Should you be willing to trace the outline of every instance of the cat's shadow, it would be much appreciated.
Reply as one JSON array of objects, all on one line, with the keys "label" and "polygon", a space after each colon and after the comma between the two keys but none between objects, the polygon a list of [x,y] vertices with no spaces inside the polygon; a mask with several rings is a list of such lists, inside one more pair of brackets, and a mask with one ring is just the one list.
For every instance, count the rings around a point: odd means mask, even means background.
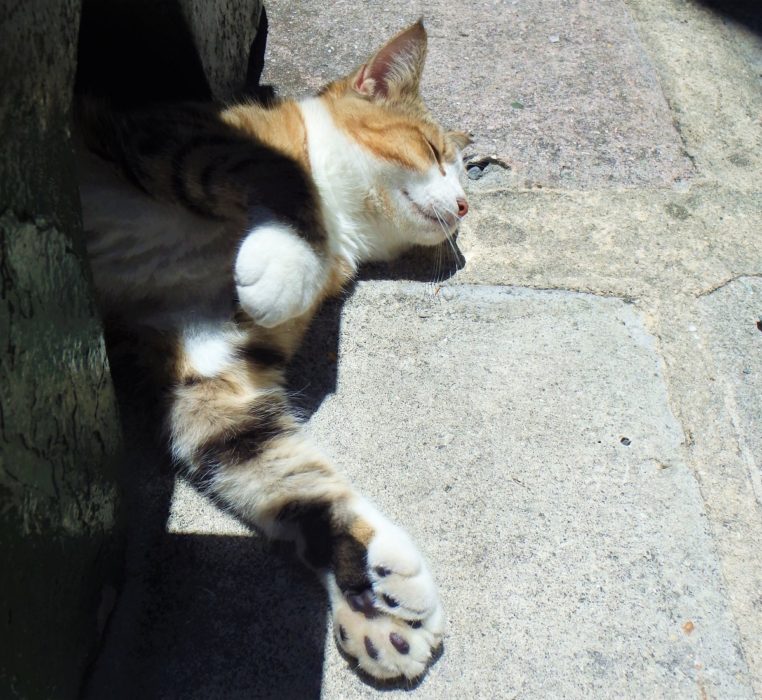
[{"label": "cat's shadow", "polygon": [[[341,321],[343,306],[353,294],[356,287],[355,282],[345,289],[340,297],[325,302],[314,318],[297,354],[289,365],[288,382],[292,404],[303,418],[307,419],[317,411],[325,398],[336,392],[340,352],[339,343],[341,332]],[[446,281],[465,265],[465,260],[457,244],[457,239],[451,243],[432,248],[415,248],[405,255],[391,262],[367,265],[361,269],[357,281],[381,280],[411,281],[437,284]]]},{"label": "cat's shadow", "polygon": [[235,536],[224,533],[219,517],[208,516],[209,506],[193,513],[194,498],[185,502],[180,511],[188,522],[169,528],[178,481],[154,428],[158,414],[146,408],[146,399],[125,382],[127,374],[117,380],[126,450],[121,471],[122,515],[126,523],[127,543],[121,592],[106,628],[103,645],[90,670],[81,694],[85,700],[175,699],[312,698],[320,697],[325,643],[327,603],[318,580],[279,545],[269,543],[257,534]]}]

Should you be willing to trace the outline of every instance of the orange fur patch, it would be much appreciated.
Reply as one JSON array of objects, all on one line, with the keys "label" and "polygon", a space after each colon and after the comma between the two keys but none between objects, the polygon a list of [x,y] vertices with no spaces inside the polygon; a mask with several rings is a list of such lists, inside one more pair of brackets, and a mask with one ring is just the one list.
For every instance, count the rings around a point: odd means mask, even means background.
[{"label": "orange fur patch", "polygon": [[354,140],[379,158],[418,172],[425,172],[434,165],[453,161],[464,135],[457,133],[445,133],[430,116],[420,97],[411,97],[398,101],[372,101],[358,96],[349,86],[349,80],[345,79],[330,86],[323,91],[322,98],[337,125]]}]

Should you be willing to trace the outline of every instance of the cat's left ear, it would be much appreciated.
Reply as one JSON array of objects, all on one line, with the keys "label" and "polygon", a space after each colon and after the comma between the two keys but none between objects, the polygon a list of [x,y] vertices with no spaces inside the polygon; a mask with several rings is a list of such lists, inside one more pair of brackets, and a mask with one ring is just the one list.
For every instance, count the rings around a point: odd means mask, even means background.
[{"label": "cat's left ear", "polygon": [[353,89],[362,96],[383,99],[397,97],[406,94],[417,94],[425,60],[427,45],[427,35],[421,18],[417,23],[395,36],[385,45],[365,64],[353,76],[351,84]]}]

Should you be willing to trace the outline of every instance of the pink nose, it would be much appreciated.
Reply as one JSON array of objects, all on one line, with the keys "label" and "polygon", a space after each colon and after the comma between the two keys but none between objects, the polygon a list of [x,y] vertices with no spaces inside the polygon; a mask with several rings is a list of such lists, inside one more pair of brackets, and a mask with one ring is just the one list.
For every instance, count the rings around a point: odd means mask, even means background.
[{"label": "pink nose", "polygon": [[469,212],[469,207],[467,201],[463,198],[457,198],[458,212],[458,217],[462,218]]}]

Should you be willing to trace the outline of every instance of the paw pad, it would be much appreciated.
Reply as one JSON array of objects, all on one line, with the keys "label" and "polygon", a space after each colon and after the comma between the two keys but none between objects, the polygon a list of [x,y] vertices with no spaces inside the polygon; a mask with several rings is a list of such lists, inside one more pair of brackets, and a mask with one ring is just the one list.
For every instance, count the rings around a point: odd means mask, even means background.
[{"label": "paw pad", "polygon": [[379,654],[378,649],[377,649],[369,638],[370,637],[364,636],[364,645],[369,657],[374,660],[378,660]]},{"label": "paw pad", "polygon": [[405,655],[409,653],[410,647],[406,640],[397,633],[395,632],[391,632],[389,637],[392,644],[399,653]]},{"label": "paw pad", "polygon": [[353,593],[347,594],[347,600],[351,608],[356,612],[360,612],[368,619],[372,619],[381,613],[375,608],[375,599],[373,593],[369,588],[359,593]]}]

